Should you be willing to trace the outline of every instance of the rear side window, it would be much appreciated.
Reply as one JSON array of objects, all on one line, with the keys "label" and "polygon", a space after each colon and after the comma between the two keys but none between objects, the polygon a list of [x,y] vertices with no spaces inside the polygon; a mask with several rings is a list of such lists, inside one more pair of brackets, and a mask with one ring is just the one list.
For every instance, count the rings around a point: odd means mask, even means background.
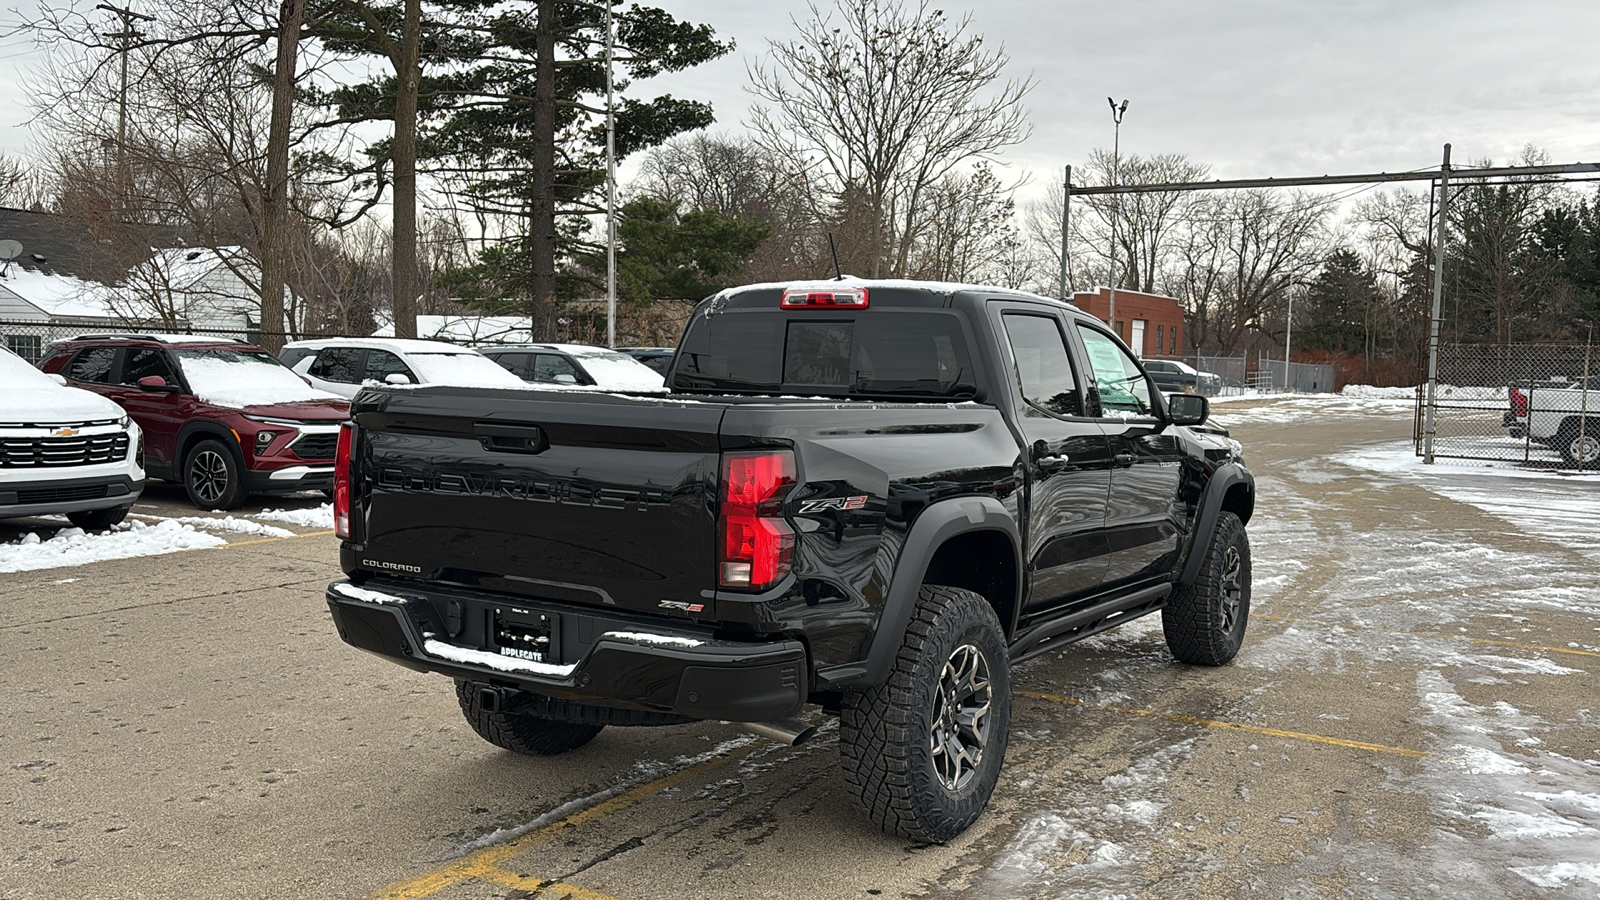
[{"label": "rear side window", "polygon": [[327,381],[351,384],[360,383],[359,364],[360,350],[353,348],[325,348],[318,352],[318,357],[308,371],[311,376]]},{"label": "rear side window", "polygon": [[65,376],[71,380],[94,383],[109,383],[116,349],[109,347],[95,347],[80,351],[66,367]]},{"label": "rear side window", "polygon": [[976,391],[963,321],[952,313],[885,310],[860,312],[850,316],[786,315],[769,311],[732,311],[692,320],[679,354],[673,385],[675,389],[770,393],[799,393],[832,395],[966,398]]},{"label": "rear side window", "polygon": [[1033,405],[1048,412],[1063,416],[1079,416],[1083,414],[1077,380],[1059,325],[1054,318],[1035,315],[1007,314],[1003,318],[1022,396]]}]

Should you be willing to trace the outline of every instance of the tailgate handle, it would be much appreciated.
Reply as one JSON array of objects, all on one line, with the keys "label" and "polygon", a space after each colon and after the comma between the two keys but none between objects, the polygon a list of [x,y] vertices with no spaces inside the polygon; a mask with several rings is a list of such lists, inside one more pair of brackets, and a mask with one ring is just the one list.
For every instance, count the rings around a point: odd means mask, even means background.
[{"label": "tailgate handle", "polygon": [[549,447],[544,432],[539,426],[525,425],[508,425],[485,423],[474,423],[473,430],[485,449],[490,451],[535,454],[542,452]]}]

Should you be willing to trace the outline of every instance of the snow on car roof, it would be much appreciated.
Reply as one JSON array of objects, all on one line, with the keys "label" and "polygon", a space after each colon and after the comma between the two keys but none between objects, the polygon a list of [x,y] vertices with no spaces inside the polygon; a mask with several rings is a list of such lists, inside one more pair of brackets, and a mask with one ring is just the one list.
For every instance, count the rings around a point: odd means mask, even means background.
[{"label": "snow on car roof", "polygon": [[447,342],[418,339],[386,338],[355,338],[337,337],[329,338],[298,340],[286,344],[285,349],[295,348],[316,349],[344,346],[348,347],[386,349],[402,353],[426,353],[477,354],[475,349]]},{"label": "snow on car roof", "polygon": [[173,344],[214,344],[235,345],[244,343],[235,337],[211,335],[141,332],[96,332],[80,334],[70,340],[145,340]]}]

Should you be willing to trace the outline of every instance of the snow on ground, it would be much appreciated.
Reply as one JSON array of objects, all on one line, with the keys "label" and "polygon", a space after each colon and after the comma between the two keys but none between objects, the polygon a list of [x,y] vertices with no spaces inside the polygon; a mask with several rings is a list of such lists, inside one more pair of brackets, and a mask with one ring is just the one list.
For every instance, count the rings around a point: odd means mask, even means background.
[{"label": "snow on ground", "polygon": [[1524,468],[1512,462],[1438,461],[1429,466],[1416,456],[1409,442],[1373,446],[1338,458],[1344,465],[1409,482],[1456,501],[1471,505],[1517,527],[1520,531],[1560,543],[1600,560],[1600,473],[1573,473]]},{"label": "snow on ground", "polygon": [[173,521],[163,521],[151,526],[133,519],[108,532],[90,534],[76,527],[64,528],[47,540],[34,533],[28,533],[18,540],[0,545],[0,573],[5,573],[84,565],[105,560],[156,555],[186,550],[214,547],[226,543],[223,538],[199,531],[189,525]]},{"label": "snow on ground", "polygon": [[256,518],[308,527],[315,527],[330,530],[334,528],[332,506],[331,502],[316,507],[291,509],[268,509],[251,515]]},{"label": "snow on ground", "polygon": [[220,517],[194,516],[171,517],[139,516],[141,518],[163,521],[172,521],[204,529],[234,533],[258,535],[266,537],[290,537],[295,534],[290,530],[228,515]]},{"label": "snow on ground", "polygon": [[1213,399],[1212,404],[1212,420],[1225,428],[1244,424],[1279,424],[1311,418],[1389,416],[1412,416],[1416,406],[1414,388],[1375,388],[1367,386],[1347,386],[1341,394],[1262,394]]}]

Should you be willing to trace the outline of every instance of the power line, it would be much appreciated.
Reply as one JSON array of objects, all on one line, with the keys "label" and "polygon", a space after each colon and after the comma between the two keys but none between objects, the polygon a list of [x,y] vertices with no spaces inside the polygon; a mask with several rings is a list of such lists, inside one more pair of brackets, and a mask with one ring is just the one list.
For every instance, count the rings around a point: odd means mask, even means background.
[{"label": "power line", "polygon": [[[1349,184],[1373,184],[1418,181],[1437,181],[1444,177],[1440,170],[1417,170],[1408,172],[1374,173],[1352,175],[1226,180],[1145,185],[1115,185],[1095,187],[1071,187],[1071,193],[1076,196],[1106,195],[1234,189],[1248,189]],[[1550,175],[1600,173],[1600,163],[1577,163],[1560,165],[1496,167],[1453,170],[1449,178],[1472,180]]]}]

